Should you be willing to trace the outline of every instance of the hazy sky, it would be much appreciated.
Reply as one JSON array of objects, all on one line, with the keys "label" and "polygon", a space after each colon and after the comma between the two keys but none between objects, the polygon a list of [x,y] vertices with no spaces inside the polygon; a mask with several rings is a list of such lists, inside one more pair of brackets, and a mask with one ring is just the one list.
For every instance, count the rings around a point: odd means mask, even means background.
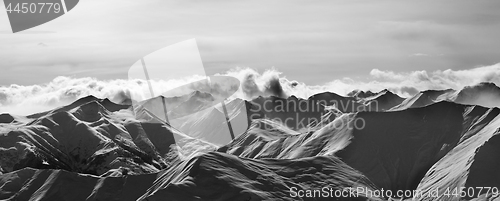
[{"label": "hazy sky", "polygon": [[345,77],[368,79],[371,69],[398,72],[470,69],[477,66],[490,65],[500,62],[500,0],[451,0],[447,1],[429,0],[410,1],[392,0],[364,1],[355,0],[343,1],[230,1],[108,0],[82,0],[75,8],[65,15],[41,26],[15,34],[11,32],[7,14],[0,11],[0,85],[20,84],[24,85],[49,82],[58,76],[93,77],[100,79],[127,79],[127,69],[143,56],[163,47],[188,39],[196,38],[202,59],[206,69],[210,74],[222,72],[235,67],[249,67],[259,70],[275,67],[291,80],[297,80],[310,84],[320,84]]}]

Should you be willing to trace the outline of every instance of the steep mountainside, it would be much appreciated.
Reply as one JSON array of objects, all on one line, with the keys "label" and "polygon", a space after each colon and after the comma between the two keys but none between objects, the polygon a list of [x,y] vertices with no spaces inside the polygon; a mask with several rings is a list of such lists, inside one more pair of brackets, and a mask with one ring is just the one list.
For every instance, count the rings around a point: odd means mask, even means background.
[{"label": "steep mountainside", "polygon": [[[329,189],[340,190],[349,187],[354,188],[358,187],[372,190],[377,189],[367,178],[335,157],[321,157],[305,158],[294,160],[258,160],[241,158],[223,153],[212,152],[175,165],[170,168],[154,174],[132,175],[124,177],[99,177],[74,173],[61,170],[46,170],[24,169],[6,174],[0,175],[0,199],[23,200],[116,200],[124,201],[131,200],[169,200],[174,201],[209,200],[317,200],[296,198],[290,192],[290,188],[296,189],[295,191],[306,189],[321,189],[327,185]],[[330,200],[336,196],[332,193],[330,197],[318,200]]]},{"label": "steep mountainside", "polygon": [[458,103],[474,105],[479,105],[487,107],[500,107],[500,88],[493,83],[484,82],[473,86],[469,86],[462,89],[454,98],[453,96],[453,101]]},{"label": "steep mountainside", "polygon": [[313,102],[318,104],[329,105],[327,106],[335,105],[337,109],[338,109],[342,112],[348,113],[350,112],[365,111],[370,110],[370,108],[368,108],[363,104],[359,102],[359,99],[351,97],[346,97],[330,92],[323,92],[325,93],[320,93],[312,96],[307,99],[311,102]]},{"label": "steep mountainside", "polygon": [[324,115],[328,112],[323,104],[320,102],[309,99],[309,100],[302,99],[292,96],[286,99],[272,96],[270,97],[260,97],[251,101],[247,101],[247,112],[249,119],[253,120],[256,119],[270,119],[281,123],[292,129],[297,130],[308,128],[309,126],[318,124]]},{"label": "steep mountainside", "polygon": [[400,104],[390,110],[402,110],[410,108],[421,107],[425,106],[441,101],[445,100],[463,104],[474,105],[479,105],[485,107],[500,107],[500,88],[493,83],[482,82],[476,85],[470,86],[465,87],[459,91],[454,90],[450,89],[446,90],[429,90],[421,92],[417,94],[412,97],[405,100]]},{"label": "steep mountainside", "polygon": [[[337,156],[348,165],[360,171],[370,179],[378,187],[395,191],[397,190],[432,189],[436,187],[464,187],[470,185],[464,181],[475,181],[474,185],[482,184],[500,188],[500,181],[491,178],[487,179],[498,167],[497,163],[486,163],[485,159],[497,156],[489,153],[495,150],[494,137],[500,128],[494,119],[499,117],[500,109],[490,109],[478,106],[467,106],[449,102],[441,102],[429,106],[393,112],[361,112],[357,114],[348,114],[344,115],[317,131],[306,133],[292,133],[283,126],[272,122],[267,122],[269,129],[263,130],[258,127],[254,126],[247,132],[231,143],[218,150],[243,157],[256,158],[267,158],[290,159],[319,156]],[[454,163],[462,164],[477,158],[476,166],[449,166]],[[460,179],[462,183],[450,185],[441,179],[455,180]],[[484,147],[485,153],[473,151],[480,147]],[[443,168],[439,173],[433,169]],[[457,153],[469,152],[464,156]],[[461,162],[457,163],[457,156]]]},{"label": "steep mountainside", "polygon": [[[207,107],[198,112],[167,121],[160,115],[168,98],[157,97],[131,107],[92,97],[86,97],[71,104],[54,110],[25,117],[0,114],[0,200],[225,200],[230,201],[255,200],[390,200],[389,197],[379,197],[362,193],[357,197],[343,197],[323,193],[322,188],[335,190],[363,188],[369,190],[416,190],[427,194],[439,189],[437,197],[405,196],[409,200],[462,200],[455,196],[445,196],[445,190],[473,187],[500,187],[499,161],[500,141],[500,109],[438,100],[477,101],[476,95],[493,102],[497,96],[485,96],[496,91],[491,85],[459,91],[425,91],[395,106],[395,111],[365,109],[376,101],[386,109],[402,99],[387,90],[362,98],[342,97],[332,93],[319,94],[308,99],[267,97],[261,97],[251,101],[236,99]],[[366,108],[351,113],[324,102],[333,102],[346,99],[349,104]],[[500,199],[500,195],[481,193],[461,198],[484,200]],[[170,109],[174,109],[191,99],[178,97]],[[295,197],[300,193],[321,192],[323,196]],[[227,121],[231,122],[236,137],[231,140]]]},{"label": "steep mountainside", "polygon": [[214,146],[189,137],[165,125],[152,123],[143,123],[133,120],[130,110],[124,110],[113,113],[109,111],[98,101],[91,101],[67,111],[60,110],[48,112],[45,116],[33,120],[25,125],[10,129],[0,135],[0,165],[5,173],[26,167],[40,168],[44,169],[49,168],[62,169],[70,171],[98,175],[104,174],[110,170],[125,169],[132,174],[154,173],[168,166],[178,155],[189,154],[177,151],[177,146],[181,146],[180,150],[188,150],[181,147],[197,145],[199,149],[213,150]]}]

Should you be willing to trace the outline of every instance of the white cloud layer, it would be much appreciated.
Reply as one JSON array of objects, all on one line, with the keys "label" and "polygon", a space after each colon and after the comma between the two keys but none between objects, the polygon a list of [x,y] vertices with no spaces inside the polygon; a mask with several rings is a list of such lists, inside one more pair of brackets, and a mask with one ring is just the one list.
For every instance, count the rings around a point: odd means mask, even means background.
[{"label": "white cloud layer", "polygon": [[[237,78],[241,81],[241,88],[233,97],[248,99],[261,95],[274,95],[284,97],[292,95],[305,98],[317,93],[328,91],[344,95],[355,89],[377,91],[387,89],[406,97],[413,95],[419,91],[431,89],[445,89],[450,88],[457,89],[483,82],[490,82],[500,85],[500,63],[495,65],[479,67],[466,70],[446,70],[429,72],[425,71],[397,72],[374,69],[369,72],[370,81],[362,81],[345,78],[336,80],[320,85],[311,86],[301,82],[287,79],[282,73],[275,69],[266,70],[262,74],[251,68],[235,68],[223,74]],[[130,94],[141,97],[146,97],[150,95],[147,83],[143,80],[110,80],[104,81],[91,78],[81,78],[57,77],[49,83],[41,85],[20,86],[15,84],[8,86],[0,87],[0,113],[10,113],[20,115],[26,115],[51,109],[68,104],[82,97],[93,95],[100,98],[107,98],[116,102],[121,102]],[[164,81],[152,81],[155,91],[165,91],[201,79],[200,75],[179,79]]]}]

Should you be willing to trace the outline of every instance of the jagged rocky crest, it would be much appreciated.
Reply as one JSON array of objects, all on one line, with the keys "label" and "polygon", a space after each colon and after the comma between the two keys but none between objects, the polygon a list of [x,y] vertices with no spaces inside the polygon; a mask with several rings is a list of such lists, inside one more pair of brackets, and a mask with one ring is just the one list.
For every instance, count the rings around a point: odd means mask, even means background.
[{"label": "jagged rocky crest", "polygon": [[[225,124],[224,112],[220,105],[214,104],[210,94],[192,94],[188,96],[171,98],[157,97],[132,106],[116,104],[106,99],[99,99],[91,96],[83,98],[69,105],[46,112],[23,117],[6,114],[0,116],[0,199],[5,200],[243,200],[385,200],[364,194],[356,198],[292,198],[289,189],[319,189],[326,187],[338,190],[352,188],[431,191],[438,189],[487,186],[500,188],[499,157],[500,143],[500,109],[493,107],[498,105],[498,87],[487,82],[458,91],[452,90],[424,91],[405,99],[387,90],[376,93],[357,91],[346,97],[327,92],[302,99],[295,97],[260,97],[251,101],[236,99],[226,103],[229,121],[244,120],[248,126],[236,129],[236,138],[232,140],[221,125]],[[178,118],[167,122],[154,108],[162,106],[165,102],[169,111],[177,111]],[[202,104],[195,115],[180,114],[194,104]],[[459,198],[441,196],[433,200],[459,200]],[[479,194],[481,200],[495,198]]]}]

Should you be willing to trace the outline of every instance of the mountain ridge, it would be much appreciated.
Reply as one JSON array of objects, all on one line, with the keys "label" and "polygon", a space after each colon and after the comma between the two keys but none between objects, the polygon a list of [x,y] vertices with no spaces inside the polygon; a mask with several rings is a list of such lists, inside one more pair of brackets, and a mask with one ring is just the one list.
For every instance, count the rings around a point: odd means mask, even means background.
[{"label": "mountain ridge", "polygon": [[[163,200],[167,196],[171,200],[301,200],[290,196],[290,189],[294,188],[298,190],[317,189],[327,186],[337,190],[359,187],[370,189],[404,190],[428,192],[437,189],[489,186],[500,188],[498,169],[500,165],[495,161],[499,151],[500,109],[469,104],[476,96],[459,95],[462,91],[482,96],[496,90],[497,86],[483,84],[460,90],[424,91],[404,101],[397,95],[385,89],[366,98],[345,97],[332,93],[321,93],[306,99],[291,96],[287,98],[272,97],[260,97],[251,101],[235,99],[183,117],[167,121],[154,113],[158,108],[163,111],[164,97],[147,100],[155,108],[138,113],[143,108],[116,104],[108,100],[89,96],[65,106],[49,111],[28,116],[28,121],[16,116],[0,114],[0,199],[21,200]],[[232,140],[225,131],[227,120],[240,129]],[[362,195],[358,199],[384,200],[389,199]],[[285,120],[306,120],[313,117],[316,122],[298,123]],[[306,200],[351,199],[337,198],[300,198]],[[374,100],[382,103],[376,108],[367,108]],[[458,200],[441,196],[433,200]],[[495,100],[496,96],[486,96],[488,100]],[[352,105],[343,108],[343,102]],[[237,124],[235,120],[242,120],[243,124]],[[399,101],[399,105],[387,110]],[[418,201],[426,198],[413,197]],[[220,133],[224,138],[216,139]]]}]

